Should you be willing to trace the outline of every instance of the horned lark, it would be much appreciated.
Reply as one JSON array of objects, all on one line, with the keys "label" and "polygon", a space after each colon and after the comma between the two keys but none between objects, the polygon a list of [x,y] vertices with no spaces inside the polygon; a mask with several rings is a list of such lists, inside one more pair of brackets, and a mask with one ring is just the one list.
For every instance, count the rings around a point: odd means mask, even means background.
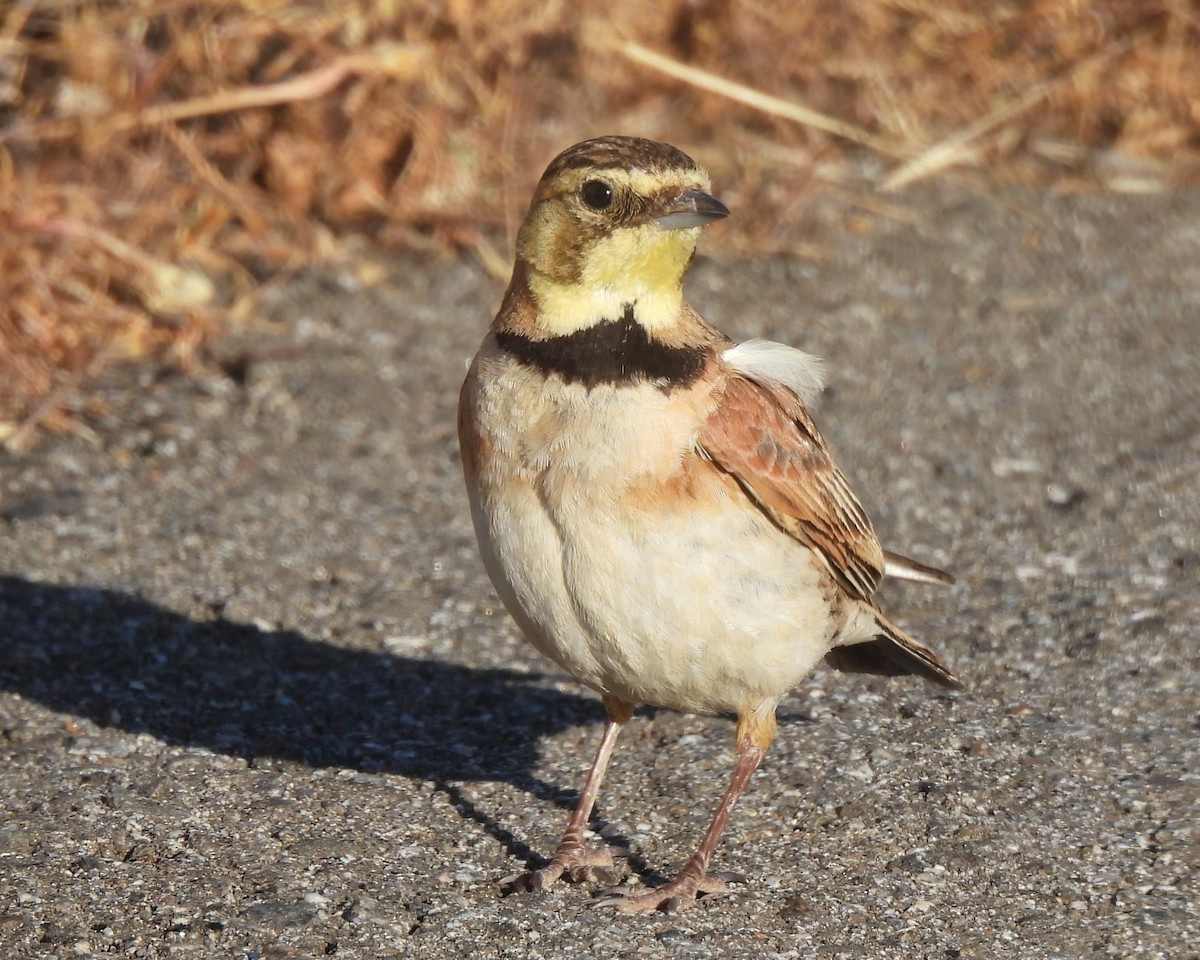
[{"label": "horned lark", "polygon": [[736,714],[737,763],[700,846],[672,881],[648,892],[609,896],[604,902],[623,910],[680,909],[724,885],[708,866],[732,810],[773,737],[778,700],[823,659],[840,670],[918,675],[950,687],[959,682],[938,657],[905,634],[876,608],[871,597],[885,574],[932,583],[953,581],[945,573],[882,550],[868,519],[805,408],[823,384],[818,360],[790,347],[758,339],[737,344],[708,324],[682,297],[681,283],[694,255],[701,226],[728,216],[700,165],[672,146],[642,139],[607,137],[576,144],[554,159],[541,179],[517,239],[517,262],[501,308],[466,377],[459,404],[459,436],[474,523],[485,567],[510,613],[536,648],[602,697],[609,718],[576,808],[549,865],[508,880],[511,887],[541,889],[560,879],[594,879],[612,862],[610,851],[587,846],[583,836],[618,733],[639,703],[704,714]]}]

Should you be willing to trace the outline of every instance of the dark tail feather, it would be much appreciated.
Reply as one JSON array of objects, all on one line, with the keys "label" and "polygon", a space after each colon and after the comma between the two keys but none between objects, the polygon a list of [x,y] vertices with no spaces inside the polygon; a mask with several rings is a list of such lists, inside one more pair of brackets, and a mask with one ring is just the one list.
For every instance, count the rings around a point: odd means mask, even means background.
[{"label": "dark tail feather", "polygon": [[835,648],[827,654],[825,660],[831,667],[845,672],[874,674],[886,676],[908,675],[915,674],[949,688],[962,688],[963,684],[941,659],[932,651],[919,643],[876,610],[876,620],[881,632],[874,640]]}]

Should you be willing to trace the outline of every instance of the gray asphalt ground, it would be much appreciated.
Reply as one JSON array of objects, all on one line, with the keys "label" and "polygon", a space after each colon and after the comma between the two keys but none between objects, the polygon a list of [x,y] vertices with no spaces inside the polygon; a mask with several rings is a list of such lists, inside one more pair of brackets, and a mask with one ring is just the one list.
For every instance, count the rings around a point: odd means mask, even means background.
[{"label": "gray asphalt ground", "polygon": [[[1200,646],[1200,192],[1070,199],[939,186],[903,196],[890,216],[827,202],[813,212],[809,261],[699,262],[689,289],[694,304],[733,335],[779,338],[826,357],[831,385],[815,414],[888,544],[957,572],[954,589],[888,586],[885,607],[962,672],[970,689],[951,695],[916,681],[816,673],[783,704],[780,737],[735,816],[716,865],[748,881],[682,915],[621,916],[595,907],[593,885],[502,898],[494,881],[548,856],[601,730],[598,702],[528,648],[497,603],[478,560],[459,476],[453,411],[463,371],[501,291],[469,263],[406,259],[389,264],[387,281],[365,287],[350,271],[305,277],[265,294],[268,320],[220,345],[224,365],[192,380],[142,368],[111,373],[94,442],[56,438],[0,467],[0,957],[379,957],[1190,958],[1200,957]],[[734,759],[730,722],[645,710],[621,741],[593,827],[630,851],[622,875],[656,884],[692,851]]]}]

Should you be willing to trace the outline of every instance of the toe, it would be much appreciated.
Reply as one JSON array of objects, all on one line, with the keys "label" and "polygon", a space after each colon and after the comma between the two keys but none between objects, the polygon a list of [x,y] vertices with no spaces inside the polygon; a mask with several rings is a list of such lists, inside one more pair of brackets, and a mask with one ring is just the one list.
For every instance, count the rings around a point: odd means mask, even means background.
[{"label": "toe", "polygon": [[548,865],[537,870],[512,875],[501,880],[499,884],[505,894],[520,892],[545,890],[563,878],[572,882],[595,882],[612,884],[615,879],[614,853],[620,853],[608,847],[581,847],[559,851]]},{"label": "toe", "polygon": [[595,903],[596,908],[612,908],[620,912],[627,913],[658,911],[673,913],[679,912],[691,905],[696,899],[695,891],[687,890],[677,891],[669,889],[671,885],[659,888],[642,893],[633,893],[623,887]]},{"label": "toe", "polygon": [[521,892],[538,891],[543,890],[553,885],[564,872],[563,865],[552,863],[545,867],[538,870],[511,875],[498,882],[504,895]]},{"label": "toe", "polygon": [[600,899],[594,905],[598,908],[612,908],[622,912],[662,911],[668,913],[676,913],[688,908],[700,899],[726,892],[730,883],[742,882],[746,879],[738,874],[722,873],[697,876],[689,874],[681,875],[661,887],[634,894],[628,887],[616,887],[603,891]]}]

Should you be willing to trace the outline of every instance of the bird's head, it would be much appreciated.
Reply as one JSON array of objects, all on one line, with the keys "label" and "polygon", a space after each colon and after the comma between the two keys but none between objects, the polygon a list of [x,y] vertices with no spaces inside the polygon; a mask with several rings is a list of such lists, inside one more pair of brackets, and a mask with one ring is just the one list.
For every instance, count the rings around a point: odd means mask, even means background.
[{"label": "bird's head", "polygon": [[705,170],[676,148],[655,141],[626,137],[606,137],[577,143],[556,157],[540,180],[517,240],[517,270],[537,302],[538,321],[544,335],[564,335],[620,318],[630,311],[648,332],[668,329],[679,320],[682,303],[682,279],[693,257],[701,226],[728,216],[729,210],[709,193],[711,186]]}]

